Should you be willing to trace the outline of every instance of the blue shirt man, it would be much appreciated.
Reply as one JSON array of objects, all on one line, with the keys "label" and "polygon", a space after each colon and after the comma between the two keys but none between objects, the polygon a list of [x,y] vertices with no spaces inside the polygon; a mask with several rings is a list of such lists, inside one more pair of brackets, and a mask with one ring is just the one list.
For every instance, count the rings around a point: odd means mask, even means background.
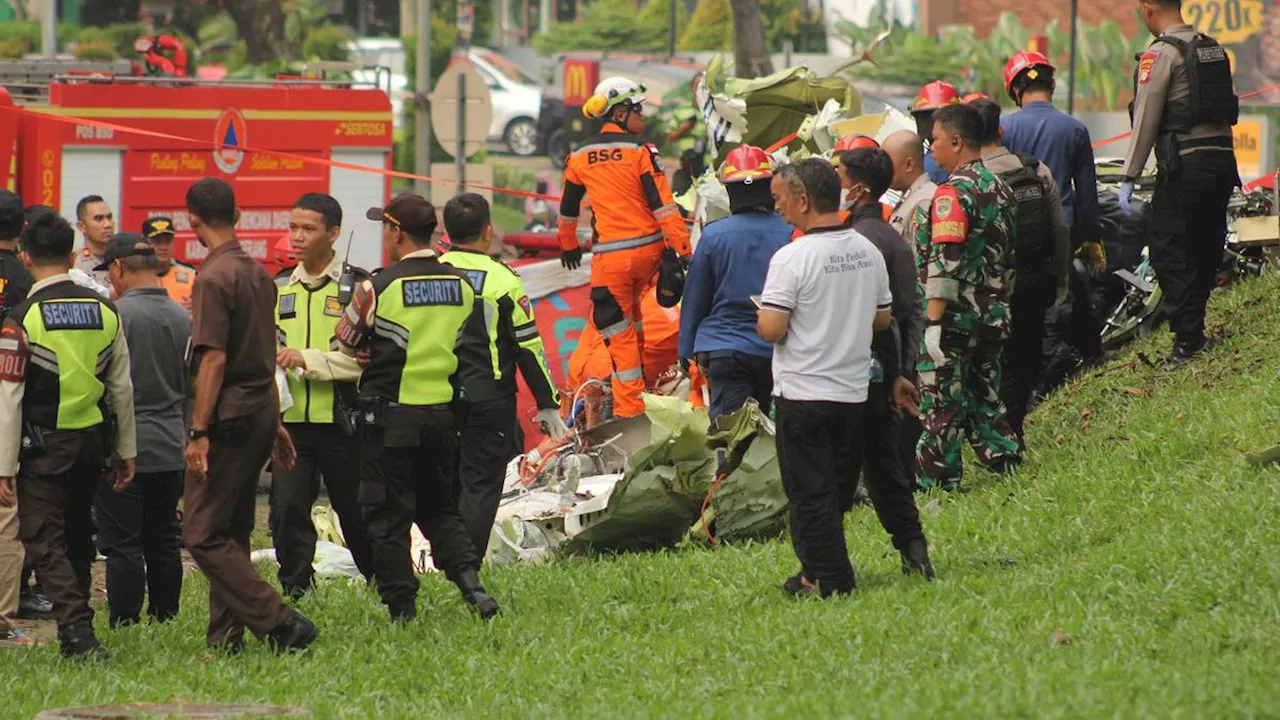
[{"label": "blue shirt man", "polygon": [[1052,173],[1062,200],[1065,222],[1072,230],[1073,245],[1078,249],[1082,243],[1101,243],[1101,220],[1098,202],[1094,153],[1088,129],[1082,122],[1053,107],[1052,100],[1055,89],[1055,68],[1043,54],[1032,51],[1021,51],[1008,61],[1005,73],[1006,91],[1022,110],[1001,118],[1004,145],[1011,151],[1033,155],[1046,165]]},{"label": "blue shirt man", "polygon": [[[724,173],[733,215],[707,225],[695,250],[687,276],[681,308],[678,356],[684,361],[697,360],[707,376],[711,394],[709,414],[712,418],[737,411],[748,397],[754,397],[765,412],[771,407],[773,347],[756,334],[757,308],[751,298],[761,294],[773,254],[790,242],[793,228],[774,212],[769,186],[771,172],[750,176],[750,182],[732,179],[736,175]],[[764,153],[746,145],[727,156],[725,164],[739,173],[750,172],[748,162],[737,160],[733,154],[744,148]]]},{"label": "blue shirt man", "polygon": [[945,170],[938,166],[934,158],[931,150],[924,155],[924,166],[926,174],[933,183],[938,184],[946,182],[950,175]]}]

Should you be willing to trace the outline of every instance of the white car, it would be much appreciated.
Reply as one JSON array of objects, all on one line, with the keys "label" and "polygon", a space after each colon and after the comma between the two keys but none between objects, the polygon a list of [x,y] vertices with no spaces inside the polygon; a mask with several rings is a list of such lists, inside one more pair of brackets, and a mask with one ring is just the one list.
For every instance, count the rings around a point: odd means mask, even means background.
[{"label": "white car", "polygon": [[[492,120],[487,139],[491,142],[501,142],[509,152],[522,156],[533,155],[537,149],[537,120],[540,113],[543,89],[540,84],[515,65],[493,51],[483,48],[472,48],[467,55],[484,78],[491,92]],[[350,61],[363,65],[384,67],[390,70],[390,94],[394,115],[394,125],[398,130],[404,121],[403,108],[412,96],[412,88],[408,87],[405,71],[405,50],[399,38],[360,38],[349,45]],[[354,79],[360,82],[377,83],[376,71],[354,71]]]}]

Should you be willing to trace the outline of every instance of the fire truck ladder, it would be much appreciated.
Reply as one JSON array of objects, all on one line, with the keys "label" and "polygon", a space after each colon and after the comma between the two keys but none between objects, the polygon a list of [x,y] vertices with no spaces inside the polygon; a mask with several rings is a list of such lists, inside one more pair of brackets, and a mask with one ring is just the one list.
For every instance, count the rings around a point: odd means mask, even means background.
[{"label": "fire truck ladder", "polygon": [[0,83],[9,93],[15,103],[22,105],[44,104],[48,101],[50,85],[67,76],[82,78],[126,76],[133,74],[133,63],[128,60],[104,61],[84,61],[69,59],[45,59],[0,60]]}]

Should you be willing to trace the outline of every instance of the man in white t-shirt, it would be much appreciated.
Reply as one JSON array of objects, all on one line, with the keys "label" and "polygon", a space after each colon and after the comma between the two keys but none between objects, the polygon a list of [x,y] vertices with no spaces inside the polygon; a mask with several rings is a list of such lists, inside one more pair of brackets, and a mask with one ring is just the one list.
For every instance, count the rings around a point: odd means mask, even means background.
[{"label": "man in white t-shirt", "polygon": [[777,448],[782,480],[789,502],[793,545],[802,566],[801,583],[783,588],[792,592],[820,592],[822,596],[851,593],[856,583],[845,545],[839,496],[841,480],[855,471],[852,452],[854,436],[870,381],[872,333],[890,327],[892,298],[884,257],[868,239],[841,223],[839,212],[841,181],[831,164],[816,158],[785,166],[772,179],[771,191],[782,217],[805,234],[773,255],[763,292],[757,330],[763,339],[776,344],[773,361],[777,424]]}]

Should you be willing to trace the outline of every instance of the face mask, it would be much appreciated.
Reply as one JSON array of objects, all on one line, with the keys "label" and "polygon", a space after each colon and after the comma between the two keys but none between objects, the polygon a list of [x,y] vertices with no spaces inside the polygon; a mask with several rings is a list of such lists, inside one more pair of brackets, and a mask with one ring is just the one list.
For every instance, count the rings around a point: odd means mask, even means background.
[{"label": "face mask", "polygon": [[848,200],[849,192],[849,188],[842,188],[840,198],[840,208],[842,211],[850,208],[852,203]]}]

